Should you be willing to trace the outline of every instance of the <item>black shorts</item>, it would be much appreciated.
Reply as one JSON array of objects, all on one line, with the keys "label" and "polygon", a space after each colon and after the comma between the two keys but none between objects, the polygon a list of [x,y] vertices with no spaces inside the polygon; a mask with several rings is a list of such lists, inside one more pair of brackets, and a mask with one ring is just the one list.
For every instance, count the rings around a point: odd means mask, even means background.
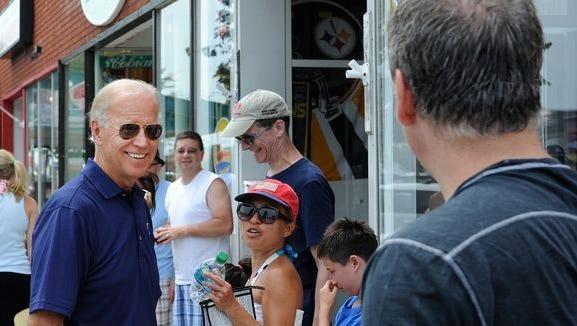
[{"label": "black shorts", "polygon": [[0,298],[0,326],[9,325],[13,325],[13,321],[14,315],[24,309],[28,308],[30,296],[30,275],[8,272],[0,272]]}]

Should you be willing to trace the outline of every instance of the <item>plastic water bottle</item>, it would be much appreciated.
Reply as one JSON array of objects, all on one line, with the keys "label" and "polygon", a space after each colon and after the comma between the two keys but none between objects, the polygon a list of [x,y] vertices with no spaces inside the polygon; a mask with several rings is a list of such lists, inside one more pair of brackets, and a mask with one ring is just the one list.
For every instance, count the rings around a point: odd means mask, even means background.
[{"label": "plastic water bottle", "polygon": [[194,278],[195,282],[191,285],[190,292],[190,298],[195,302],[200,302],[204,300],[208,299],[208,295],[211,291],[204,283],[212,283],[212,280],[204,275],[205,272],[210,272],[215,273],[225,280],[225,275],[226,271],[225,264],[229,259],[229,255],[225,252],[219,252],[215,258],[212,258],[205,261],[197,268],[194,274]]}]

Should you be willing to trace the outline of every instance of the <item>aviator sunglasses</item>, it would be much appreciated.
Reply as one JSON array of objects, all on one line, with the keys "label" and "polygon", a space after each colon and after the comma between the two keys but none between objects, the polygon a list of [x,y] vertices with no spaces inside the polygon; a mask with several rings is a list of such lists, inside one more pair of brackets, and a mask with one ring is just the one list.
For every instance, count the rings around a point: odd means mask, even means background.
[{"label": "aviator sunglasses", "polygon": [[141,125],[134,123],[127,123],[121,125],[119,129],[119,135],[122,139],[127,140],[131,139],[138,135],[141,127],[142,127],[147,138],[152,141],[156,140],[161,136],[163,127],[159,124],[147,124]]},{"label": "aviator sunglasses", "polygon": [[277,219],[281,218],[288,221],[292,221],[289,217],[282,214],[280,212],[277,208],[269,206],[265,206],[258,208],[251,204],[247,203],[240,203],[237,207],[237,214],[239,219],[243,221],[250,221],[250,220],[256,211],[259,214],[257,216],[261,223],[266,224],[270,224],[274,223]]}]

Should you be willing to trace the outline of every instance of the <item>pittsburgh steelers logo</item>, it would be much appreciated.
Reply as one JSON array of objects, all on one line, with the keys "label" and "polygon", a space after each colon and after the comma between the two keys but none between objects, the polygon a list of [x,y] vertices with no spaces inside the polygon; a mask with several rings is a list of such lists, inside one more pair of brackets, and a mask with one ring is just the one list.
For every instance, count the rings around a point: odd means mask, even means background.
[{"label": "pittsburgh steelers logo", "polygon": [[345,57],[351,53],[355,46],[356,42],[356,35],[352,26],[344,19],[337,17],[330,17],[319,21],[315,29],[315,41],[317,46],[321,51],[324,54],[333,59],[340,59]]}]

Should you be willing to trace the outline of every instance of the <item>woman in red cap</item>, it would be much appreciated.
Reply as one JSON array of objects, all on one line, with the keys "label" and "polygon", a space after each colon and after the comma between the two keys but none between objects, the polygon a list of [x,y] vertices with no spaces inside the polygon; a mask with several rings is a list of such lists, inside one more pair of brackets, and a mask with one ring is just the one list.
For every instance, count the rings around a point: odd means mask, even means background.
[{"label": "woman in red cap", "polygon": [[212,290],[210,297],[215,303],[217,307],[227,315],[235,325],[239,324],[246,325],[301,325],[303,311],[301,310],[303,297],[301,280],[291,260],[296,258],[290,246],[286,244],[287,237],[293,232],[299,207],[298,197],[290,186],[277,180],[267,179],[256,184],[246,193],[239,195],[234,199],[239,202],[237,209],[237,215],[240,221],[240,227],[243,241],[251,249],[252,267],[253,274],[249,278],[248,285],[264,287],[264,290],[254,290],[256,319],[241,306],[234,296],[231,285],[216,275],[206,275],[215,282],[208,285]]}]

